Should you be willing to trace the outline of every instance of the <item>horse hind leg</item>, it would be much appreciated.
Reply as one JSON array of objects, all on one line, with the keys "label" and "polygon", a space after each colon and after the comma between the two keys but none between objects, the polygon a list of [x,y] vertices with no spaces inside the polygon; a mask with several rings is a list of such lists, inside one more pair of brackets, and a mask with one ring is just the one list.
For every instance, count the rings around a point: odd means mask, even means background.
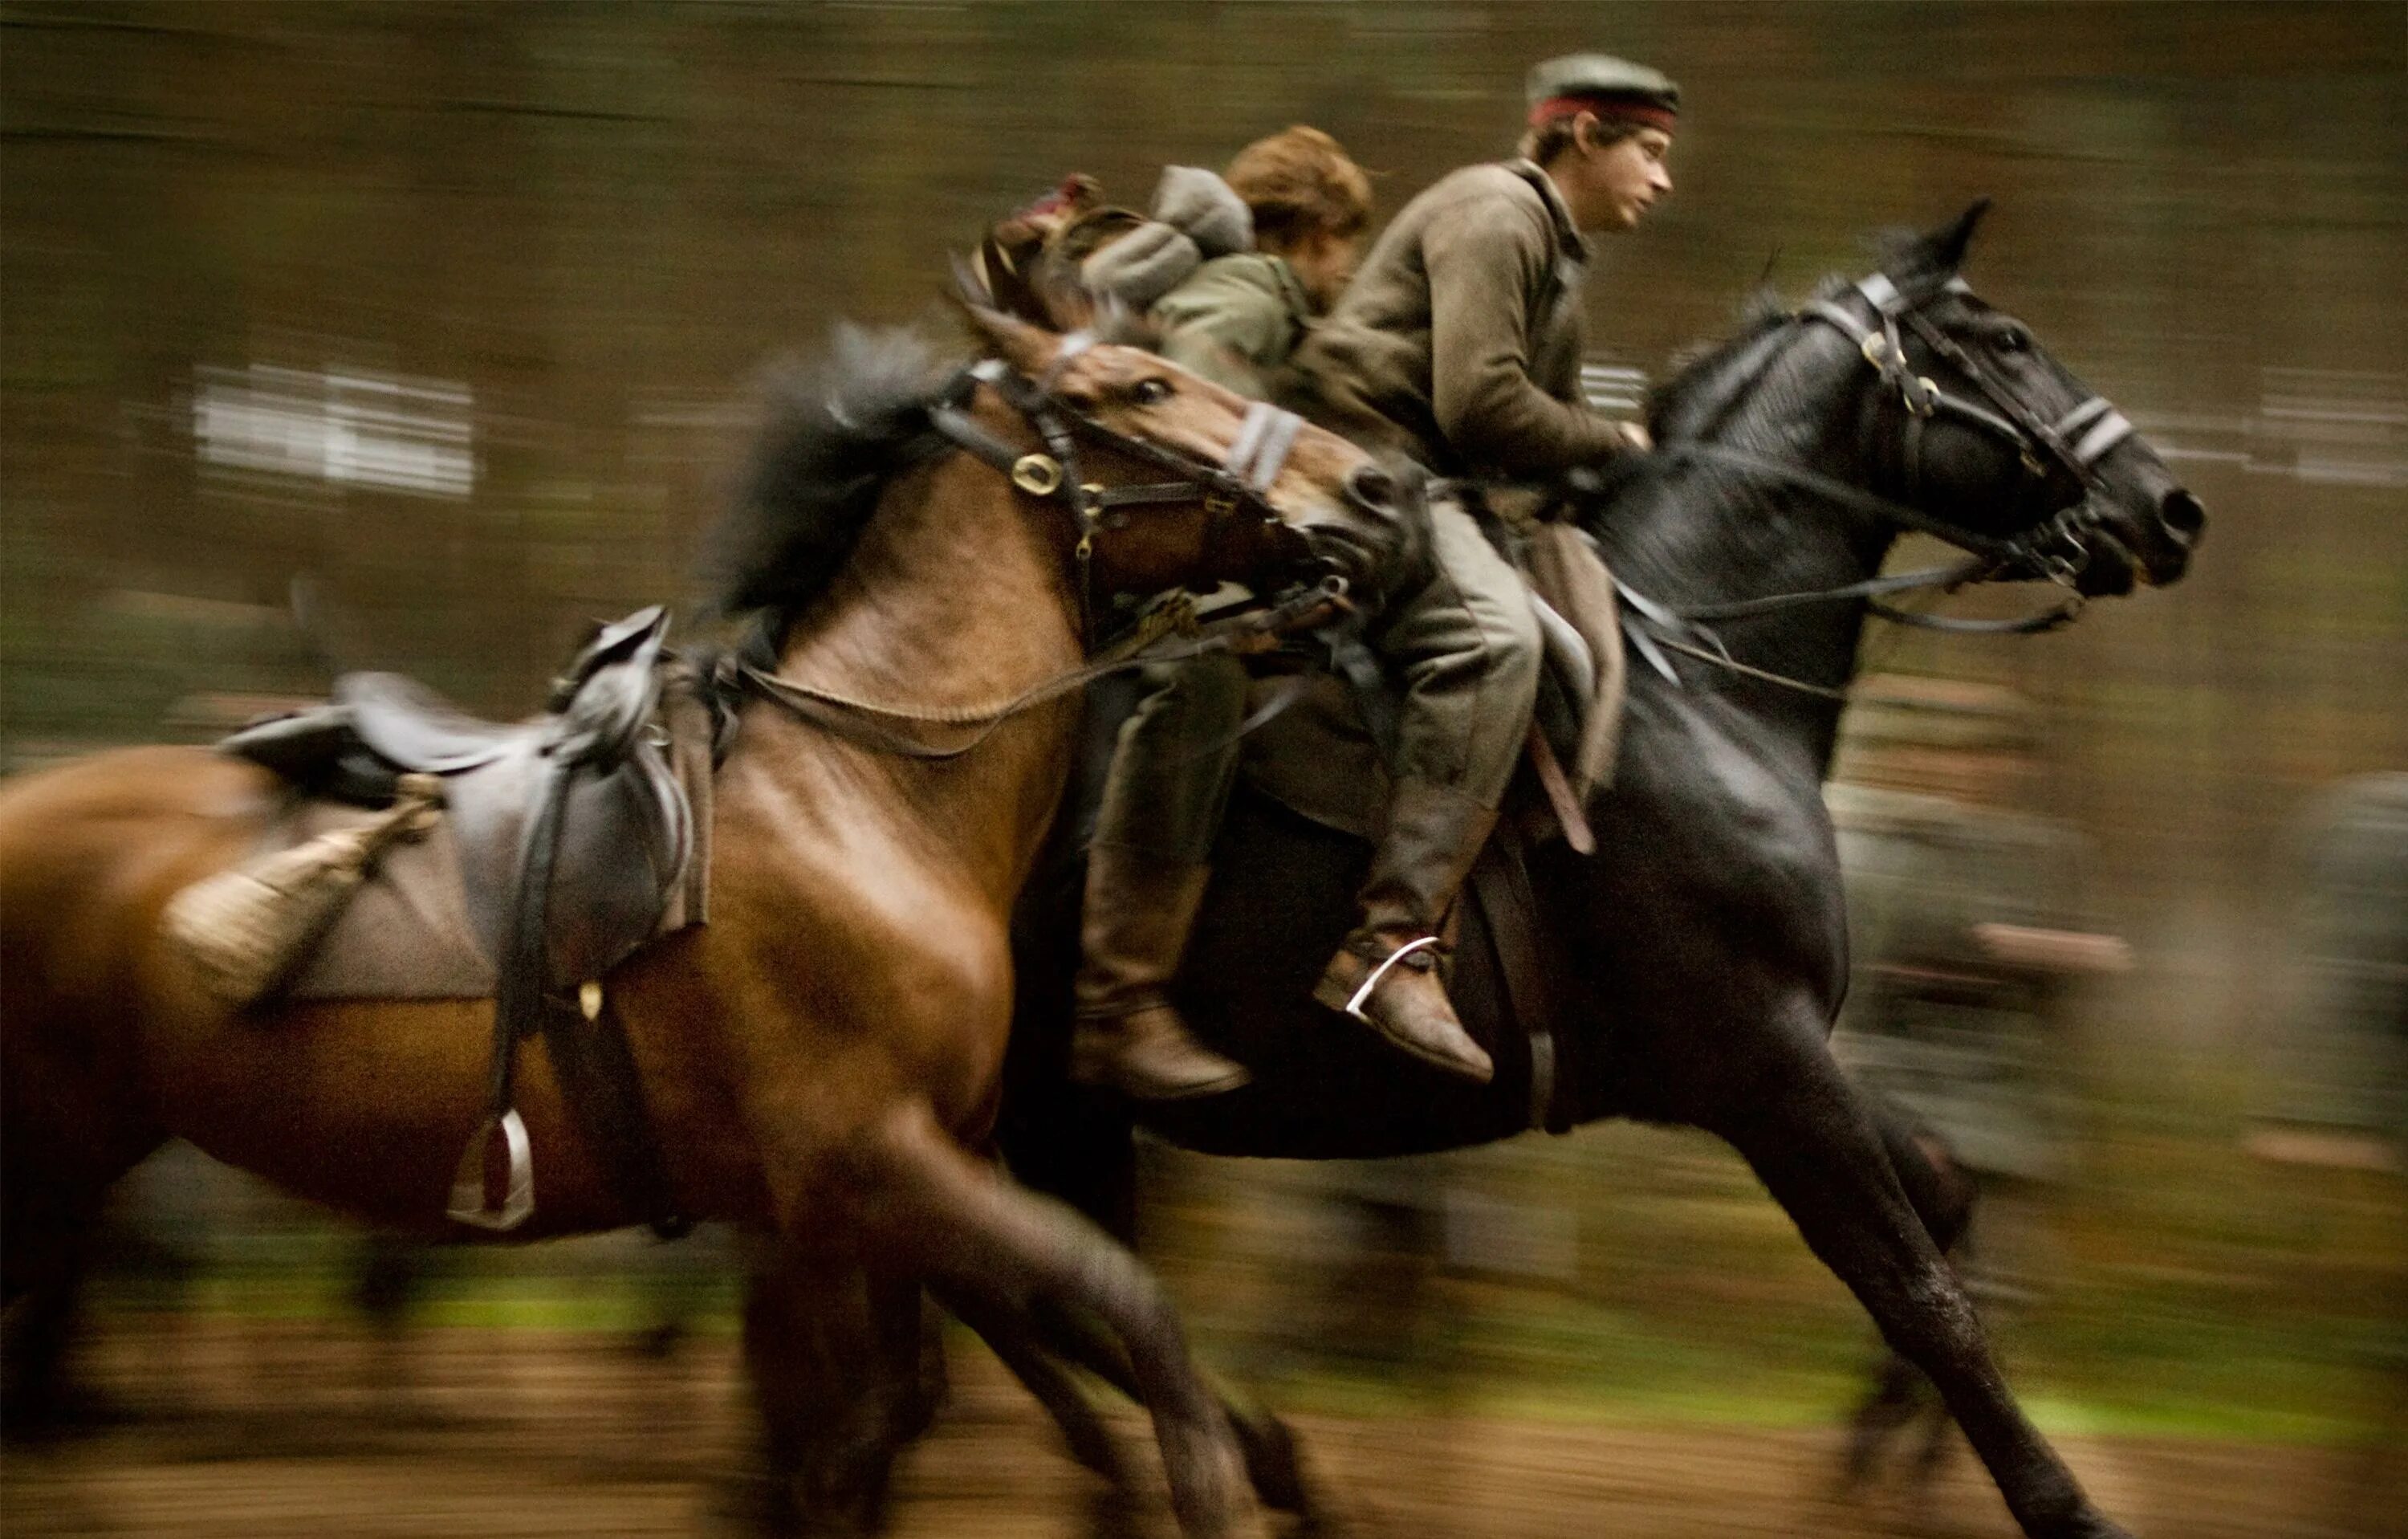
[{"label": "horse hind leg", "polygon": [[1803,1010],[1788,1028],[1777,1027],[1782,1060],[1751,1080],[1782,1089],[1743,1107],[1724,1109],[1709,1125],[1741,1152],[1817,1255],[1861,1300],[1890,1345],[1928,1375],[1991,1474],[2017,1522],[2031,1539],[2117,1539],[2126,1532],[2099,1513],[2063,1462],[2025,1416],[1995,1365],[1969,1298],[1914,1209],[1866,1104],[1821,1044],[1820,1026]]},{"label": "horse hind leg", "polygon": [[1182,1329],[1156,1283],[1129,1252],[1068,1208],[1010,1185],[948,1138],[924,1106],[898,1114],[858,1147],[844,1172],[874,1266],[926,1279],[945,1297],[1006,1313],[1039,1305],[1090,1312],[1105,1324],[1126,1355],[1139,1399],[1152,1416],[1180,1530],[1193,1539],[1221,1539],[1235,1523],[1241,1501],[1237,1453],[1219,1409],[1189,1359]]},{"label": "horse hind leg", "polygon": [[0,1440],[17,1442],[66,1435],[92,1424],[94,1402],[73,1382],[71,1356],[82,1319],[81,1303],[93,1237],[110,1186],[165,1140],[155,1132],[60,1127],[64,1100],[37,1108],[15,1092],[29,1087],[12,1085],[5,1130],[0,1131]]}]

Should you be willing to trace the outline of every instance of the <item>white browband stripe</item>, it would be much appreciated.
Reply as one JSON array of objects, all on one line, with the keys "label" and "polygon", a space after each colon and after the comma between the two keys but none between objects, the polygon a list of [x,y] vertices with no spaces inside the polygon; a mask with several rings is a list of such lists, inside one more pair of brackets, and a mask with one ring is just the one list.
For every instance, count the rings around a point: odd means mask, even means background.
[{"label": "white browband stripe", "polygon": [[2068,412],[2056,425],[2055,430],[2060,437],[2071,437],[2094,419],[2112,410],[2112,403],[2102,396],[2092,396]]},{"label": "white browband stripe", "polygon": [[1281,472],[1303,425],[1302,419],[1295,413],[1274,408],[1276,414],[1258,454],[1252,483],[1257,493],[1267,493]]},{"label": "white browband stripe", "polygon": [[1233,475],[1251,483],[1251,467],[1270,426],[1270,413],[1275,410],[1264,402],[1251,405],[1226,457],[1226,468]]}]

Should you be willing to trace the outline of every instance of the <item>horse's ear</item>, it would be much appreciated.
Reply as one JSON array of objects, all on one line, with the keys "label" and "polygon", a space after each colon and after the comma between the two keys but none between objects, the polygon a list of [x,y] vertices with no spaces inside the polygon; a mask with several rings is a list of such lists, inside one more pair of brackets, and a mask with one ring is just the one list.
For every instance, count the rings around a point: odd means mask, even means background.
[{"label": "horse's ear", "polygon": [[963,310],[975,334],[1002,360],[1023,375],[1040,376],[1052,363],[1060,344],[1060,337],[990,307],[964,297]]},{"label": "horse's ear", "polygon": [[1952,275],[1959,270],[1975,231],[1993,203],[1988,196],[1978,198],[1949,226],[1933,234],[1929,238],[1931,260],[1937,268]]}]

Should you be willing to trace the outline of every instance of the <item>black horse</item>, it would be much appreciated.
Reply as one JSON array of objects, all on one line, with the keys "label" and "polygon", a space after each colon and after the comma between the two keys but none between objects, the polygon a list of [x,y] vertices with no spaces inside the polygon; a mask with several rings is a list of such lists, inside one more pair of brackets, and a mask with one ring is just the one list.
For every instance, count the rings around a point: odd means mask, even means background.
[{"label": "black horse", "polygon": [[[1634,656],[1617,774],[1588,808],[1598,853],[1583,857],[1557,841],[1529,851],[1538,978],[1514,986],[1477,904],[1466,917],[1452,990],[1467,1022],[1498,1057],[1495,1082],[1478,1087],[1412,1062],[1310,1000],[1311,983],[1351,919],[1367,848],[1258,797],[1240,795],[1216,853],[1216,882],[1176,993],[1199,1035],[1254,1069],[1251,1086],[1217,1099],[1132,1107],[1072,1088],[1063,1076],[1077,883],[1068,877],[1025,929],[1022,1008],[1000,1136],[1017,1175],[1129,1231],[1132,1123],[1210,1154],[1293,1158],[1378,1156],[1502,1140],[1533,1126],[1625,1116],[1710,1129],[1741,1152],[1820,1259],[1858,1295],[1893,1349],[1934,1383],[2028,1534],[2067,1539],[2116,1534],[2009,1392],[1942,1250],[1964,1216],[1944,1180],[1846,1081],[1825,1045],[1846,976],[1846,935],[1833,832],[1819,794],[1867,610],[1889,585],[1875,576],[1902,530],[1934,533],[1970,554],[1949,578],[2055,578],[2068,604],[2182,576],[2204,513],[2124,420],[1956,277],[1983,205],[1940,232],[1892,242],[1879,274],[1785,313],[1768,312],[1670,382],[1651,413],[1659,451],[1582,516],[1614,573],[1655,614]],[[1240,1418],[1266,1501],[1297,1501],[1291,1442],[1274,1419]],[[1010,1351],[1084,1451],[1098,1441],[1079,1406],[1021,1345]],[[1054,1347],[1094,1361],[1063,1321]]]}]

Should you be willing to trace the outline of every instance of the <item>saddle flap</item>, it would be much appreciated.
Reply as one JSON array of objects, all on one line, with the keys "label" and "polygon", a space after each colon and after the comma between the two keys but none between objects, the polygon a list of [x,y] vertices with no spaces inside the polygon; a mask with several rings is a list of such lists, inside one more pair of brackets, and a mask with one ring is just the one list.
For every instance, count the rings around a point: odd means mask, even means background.
[{"label": "saddle flap", "polygon": [[307,795],[357,806],[381,808],[394,802],[401,771],[363,743],[352,711],[347,705],[325,704],[254,722],[218,742],[217,751],[261,765]]}]

